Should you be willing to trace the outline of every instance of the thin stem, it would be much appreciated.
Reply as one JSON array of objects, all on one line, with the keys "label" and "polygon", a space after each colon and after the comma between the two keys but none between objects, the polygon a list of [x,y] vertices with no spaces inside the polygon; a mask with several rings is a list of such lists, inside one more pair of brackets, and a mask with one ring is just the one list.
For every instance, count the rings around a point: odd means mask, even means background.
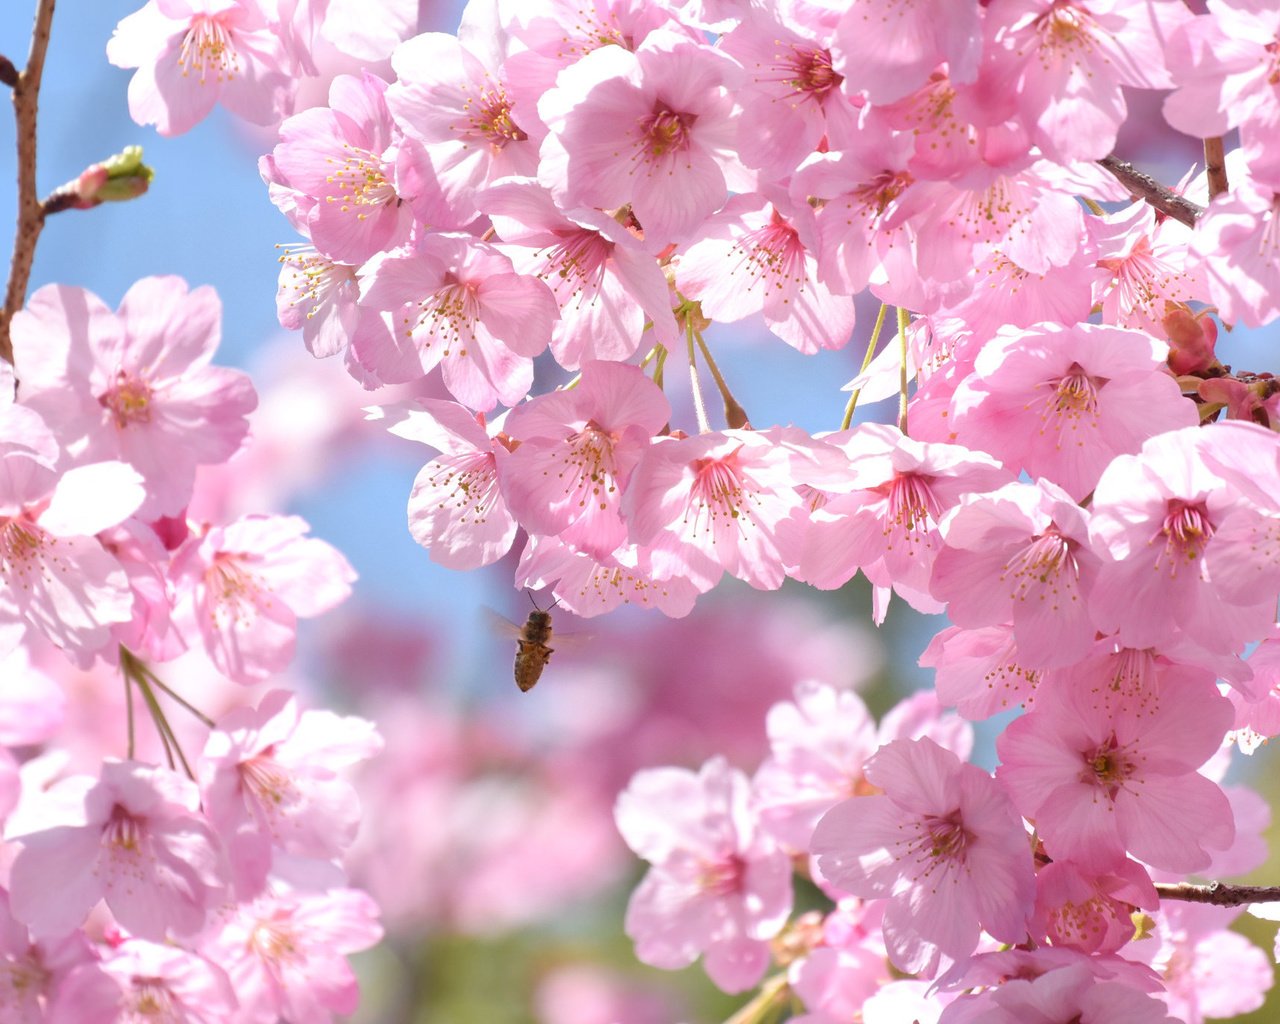
[{"label": "thin stem", "polygon": [[785,1006],[790,996],[786,974],[778,974],[764,981],[758,994],[731,1017],[726,1020],[723,1024],[760,1024]]},{"label": "thin stem", "polygon": [[1203,145],[1206,163],[1207,179],[1210,199],[1229,191],[1229,185],[1225,163],[1225,155],[1222,137],[1204,138]]},{"label": "thin stem", "polygon": [[176,770],[174,754],[170,744],[170,740],[165,719],[154,693],[143,678],[134,676],[134,681],[140,692],[156,727],[163,747],[167,762],[171,770]]},{"label": "thin stem", "polygon": [[[873,358],[878,341],[885,319],[888,306],[883,302],[880,307],[866,351],[858,375],[865,373]],[[840,429],[844,430],[849,428],[854,414],[861,390],[860,388],[852,391],[850,398],[846,406]]]},{"label": "thin stem", "polygon": [[664,389],[664,378],[665,362],[669,351],[662,345],[657,345],[657,354],[653,377],[653,381],[660,389]]},{"label": "thin stem", "polygon": [[699,433],[709,433],[711,429],[700,387],[700,383],[696,363],[694,336],[695,332],[691,318],[686,317],[686,334],[691,385],[694,407]]},{"label": "thin stem", "polygon": [[133,689],[132,680],[128,672],[122,669],[122,678],[124,682],[126,701],[127,723],[127,760],[134,760],[136,746],[135,739],[135,727]]},{"label": "thin stem", "polygon": [[659,350],[663,347],[659,344],[655,344],[643,358],[640,364],[639,368],[643,370],[647,367],[650,362],[658,355]]},{"label": "thin stem", "polygon": [[1204,209],[1157,181],[1153,178],[1112,154],[1097,162],[1129,189],[1134,198],[1145,200],[1157,210],[1190,227],[1194,227],[1197,219],[1204,213]]},{"label": "thin stem", "polygon": [[1090,198],[1081,196],[1081,200],[1090,211],[1092,213],[1098,216],[1105,216],[1105,211],[1098,202]]},{"label": "thin stem", "polygon": [[143,670],[150,683],[157,687],[189,713],[207,727],[214,728],[216,724],[213,719],[206,715],[187,701],[162,681],[152,672],[144,666]]},{"label": "thin stem", "polygon": [[904,436],[908,435],[908,382],[907,359],[908,354],[907,335],[907,330],[909,326],[909,310],[899,307],[897,311],[897,318],[899,342],[900,370],[900,378],[898,426]]},{"label": "thin stem", "polygon": [[749,427],[749,418],[744,409],[732,394],[700,332],[695,332],[695,339],[711,373],[723,400],[726,424],[731,429]]},{"label": "thin stem", "polygon": [[1171,899],[1222,906],[1236,906],[1253,903],[1280,902],[1280,886],[1265,886],[1237,885],[1214,882],[1206,885],[1199,885],[1188,883],[1166,884],[1156,884],[1157,893],[1163,899]]},{"label": "thin stem", "polygon": [[13,354],[10,327],[12,317],[24,304],[34,259],[36,244],[44,222],[44,211],[36,190],[36,130],[39,90],[50,36],[55,0],[38,0],[27,64],[12,87],[16,126],[18,178],[18,217],[4,306],[0,311],[0,358],[12,364]]}]

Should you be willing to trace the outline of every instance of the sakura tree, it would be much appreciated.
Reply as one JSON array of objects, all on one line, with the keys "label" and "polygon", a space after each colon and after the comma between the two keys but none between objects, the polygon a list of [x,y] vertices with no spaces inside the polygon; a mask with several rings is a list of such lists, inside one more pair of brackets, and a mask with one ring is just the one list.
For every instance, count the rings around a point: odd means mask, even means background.
[{"label": "sakura tree", "polygon": [[[320,1024],[358,1011],[359,992],[349,960],[423,905],[462,932],[554,915],[623,874],[614,831],[647,867],[621,922],[640,962],[671,971],[698,963],[741,1024],[1184,1021],[1241,1017],[1264,1005],[1276,958],[1228,927],[1243,913],[1276,920],[1280,887],[1233,881],[1267,864],[1268,806],[1241,766],[1280,730],[1280,390],[1258,345],[1280,316],[1280,14],[1262,0],[611,0],[466,3],[455,32],[426,31],[416,3],[394,0],[153,0],[118,21],[105,57],[128,72],[128,113],[164,139],[196,130],[216,106],[251,125],[263,193],[281,214],[277,319],[323,367],[289,368],[265,391],[216,359],[223,299],[171,273],[141,274],[116,303],[74,283],[30,284],[44,222],[169,186],[131,147],[39,198],[36,116],[55,5],[39,0],[26,65],[0,59],[17,117],[18,224],[0,329],[0,492],[0,744],[0,1009],[14,1020]],[[359,716],[317,706],[294,659],[300,620],[328,615],[351,595],[356,571],[288,502],[342,445],[375,431],[414,463],[405,532],[448,572],[497,574],[557,618],[593,619],[595,658],[661,677],[645,687],[506,694],[500,711],[465,715],[413,692],[395,629],[364,622],[360,660],[384,670],[378,693],[332,693]],[[792,583],[816,593],[867,589],[867,621],[927,623],[910,643],[930,683],[877,718],[850,685],[868,681],[874,643],[845,606],[832,644],[797,630],[775,662],[755,646],[786,614]],[[562,975],[539,996],[544,1020],[666,1024],[680,1011],[635,989]],[[718,631],[706,610],[739,583],[769,599]],[[536,767],[504,722],[542,714],[552,750]],[[793,372],[806,374],[804,423],[776,402]],[[323,399],[275,398],[303,378]],[[679,704],[707,750],[672,725]]]}]

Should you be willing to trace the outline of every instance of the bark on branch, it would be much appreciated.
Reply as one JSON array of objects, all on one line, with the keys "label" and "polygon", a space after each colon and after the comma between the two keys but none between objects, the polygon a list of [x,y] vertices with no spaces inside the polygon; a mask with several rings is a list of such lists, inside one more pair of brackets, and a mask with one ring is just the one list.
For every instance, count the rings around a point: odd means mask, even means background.
[{"label": "bark on branch", "polygon": [[1219,906],[1236,906],[1253,903],[1280,902],[1280,886],[1234,885],[1215,882],[1205,885],[1198,885],[1189,883],[1167,884],[1156,884],[1157,893],[1163,899],[1173,899]]},{"label": "bark on branch", "polygon": [[36,128],[39,90],[49,41],[55,0],[38,0],[27,66],[17,76],[12,93],[17,131],[18,215],[9,277],[3,306],[0,310],[0,359],[13,363],[10,324],[13,316],[24,304],[33,264],[36,245],[44,221],[45,213],[36,189]]},{"label": "bark on branch", "polygon": [[1197,220],[1204,212],[1204,208],[1182,196],[1145,173],[1136,169],[1129,162],[1121,160],[1113,154],[1097,161],[1124,185],[1135,198],[1145,200],[1157,210],[1190,227],[1194,227]]}]

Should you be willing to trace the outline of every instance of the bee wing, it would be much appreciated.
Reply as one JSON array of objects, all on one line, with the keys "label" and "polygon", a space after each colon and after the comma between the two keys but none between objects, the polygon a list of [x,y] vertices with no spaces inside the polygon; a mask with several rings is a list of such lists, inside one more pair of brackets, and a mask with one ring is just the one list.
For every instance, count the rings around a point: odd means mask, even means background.
[{"label": "bee wing", "polygon": [[495,610],[487,606],[483,608],[488,629],[496,635],[516,641],[522,638],[523,626],[512,621]]}]

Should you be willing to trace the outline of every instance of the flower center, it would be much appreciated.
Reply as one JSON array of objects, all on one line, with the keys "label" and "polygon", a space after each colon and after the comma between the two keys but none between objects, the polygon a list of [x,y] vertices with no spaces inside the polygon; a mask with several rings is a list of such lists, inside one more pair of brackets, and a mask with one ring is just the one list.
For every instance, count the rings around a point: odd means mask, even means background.
[{"label": "flower center", "polygon": [[231,34],[218,18],[198,14],[193,20],[183,39],[178,56],[178,63],[184,78],[195,72],[201,84],[205,84],[211,73],[215,82],[228,82],[237,76],[241,69],[241,59],[235,47]]},{"label": "flower center", "polygon": [[479,101],[474,107],[469,97],[463,108],[470,113],[471,133],[484,138],[494,150],[500,150],[512,143],[526,140],[528,136],[512,119],[510,100],[501,88],[481,90]]},{"label": "flower center", "polygon": [[1207,510],[1202,502],[1192,504],[1174,500],[1170,502],[1160,531],[1165,538],[1165,552],[1175,569],[1178,561],[1193,563],[1199,560],[1206,544],[1215,531]]},{"label": "flower center", "polygon": [[639,121],[639,129],[643,144],[649,155],[655,157],[663,157],[675,152],[687,149],[690,141],[690,130],[696,117],[674,112],[661,107]]},{"label": "flower center", "polygon": [[349,212],[353,207],[357,209],[357,219],[364,220],[368,215],[364,207],[384,207],[401,201],[392,184],[387,178],[381,159],[369,151],[344,142],[343,146],[344,156],[340,164],[333,158],[327,158],[328,163],[337,165],[335,170],[325,179],[329,184],[335,186],[337,194],[324,197],[328,204],[338,203],[343,214]]},{"label": "flower center", "polygon": [[704,892],[720,897],[730,896],[743,891],[745,878],[745,862],[739,854],[732,854],[723,860],[705,865],[700,878],[700,886]]},{"label": "flower center", "polygon": [[152,390],[143,380],[130,376],[125,370],[118,370],[114,383],[109,390],[99,397],[99,404],[111,413],[117,427],[122,429],[134,424],[150,423]]}]

